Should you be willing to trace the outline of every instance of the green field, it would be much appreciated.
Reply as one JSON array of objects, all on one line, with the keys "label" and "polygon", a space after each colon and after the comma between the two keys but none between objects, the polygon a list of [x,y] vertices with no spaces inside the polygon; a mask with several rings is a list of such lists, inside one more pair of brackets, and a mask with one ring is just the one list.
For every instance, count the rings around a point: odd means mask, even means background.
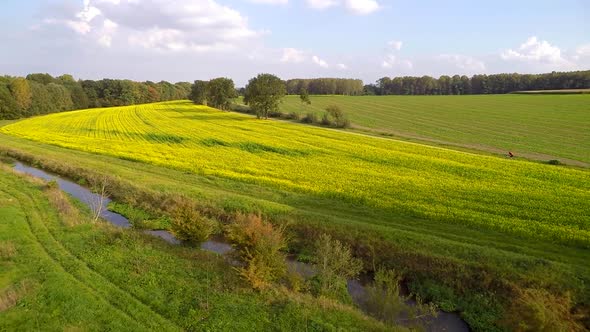
[{"label": "green field", "polygon": [[117,229],[107,224],[92,224],[86,215],[75,208],[66,208],[68,199],[56,190],[17,176],[0,163],[0,331],[49,331],[72,330],[99,331],[109,330],[124,331],[166,331],[211,330],[219,331],[308,330],[340,329],[361,331],[370,330],[385,330],[384,326],[353,309],[341,305],[322,303],[308,296],[292,294],[286,291],[272,294],[259,294],[241,281],[234,269],[228,269],[226,261],[215,254],[191,248],[170,246],[162,241],[132,230]]},{"label": "green field", "polygon": [[517,91],[511,93],[518,94],[586,94],[590,93],[590,89],[559,89],[557,90],[533,90]]},{"label": "green field", "polygon": [[588,167],[590,163],[590,95],[525,95],[511,94],[505,95],[430,96],[311,96],[311,106],[303,107],[298,96],[287,96],[280,109],[284,113],[297,112],[303,114],[311,111],[319,113],[328,105],[333,104],[340,106],[352,122],[353,128],[366,132],[387,136],[392,136],[432,144],[476,150],[506,155],[509,150],[519,157],[544,161],[556,159],[569,164]]},{"label": "green field", "polygon": [[226,211],[258,211],[278,222],[288,221],[295,233],[293,250],[307,250],[305,238],[320,231],[327,232],[353,245],[357,254],[373,264],[403,269],[413,290],[449,310],[459,310],[474,329],[483,330],[494,328],[512,297],[521,288],[546,288],[557,294],[572,293],[574,302],[582,305],[590,303],[590,295],[587,288],[590,283],[590,179],[588,171],[474,154],[386,139],[380,139],[286,122],[257,120],[250,116],[224,112],[183,102],[165,103],[70,112],[23,120],[0,128],[0,149],[13,155],[24,157],[54,171],[73,176],[79,168],[111,175],[135,190],[164,193],[183,193],[208,206]]}]

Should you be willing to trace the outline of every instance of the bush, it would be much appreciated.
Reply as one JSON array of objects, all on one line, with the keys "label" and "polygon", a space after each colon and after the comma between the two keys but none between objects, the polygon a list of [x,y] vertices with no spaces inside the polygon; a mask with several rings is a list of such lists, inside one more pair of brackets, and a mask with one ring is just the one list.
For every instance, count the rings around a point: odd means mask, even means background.
[{"label": "bush", "polygon": [[402,279],[401,275],[393,270],[381,270],[376,271],[374,284],[367,288],[366,310],[374,317],[390,325],[396,325],[400,319],[408,322],[404,325],[411,326],[413,322],[418,323],[416,319],[428,316],[436,316],[437,313],[435,305],[423,305],[418,298],[416,305],[412,306],[407,304],[409,297],[400,296],[400,283]]},{"label": "bush", "polygon": [[558,160],[554,160],[556,159],[552,160],[549,160],[547,163],[551,165],[559,165],[562,163]]},{"label": "bush", "polygon": [[322,125],[333,126],[339,128],[346,128],[350,127],[350,121],[346,117],[344,113],[339,106],[335,105],[330,105],[326,107],[326,114],[324,114],[322,121]]},{"label": "bush", "polygon": [[340,107],[336,105],[328,105],[325,109],[328,114],[332,117],[337,120],[343,118],[344,118],[344,114]]},{"label": "bush", "polygon": [[250,114],[254,114],[254,113],[249,106],[240,104],[231,104],[230,106],[230,110],[237,112]]},{"label": "bush", "polygon": [[271,111],[270,113],[269,111],[268,117],[273,118],[280,118],[284,116],[284,113],[283,113],[279,111]]},{"label": "bush", "polygon": [[2,163],[10,165],[14,164],[14,159],[8,156],[1,154],[0,155],[0,163]]},{"label": "bush", "polygon": [[350,120],[346,119],[343,119],[338,125],[337,127],[340,128],[349,128],[351,127],[351,123]]},{"label": "bush", "polygon": [[306,123],[311,124],[318,123],[318,119],[316,114],[312,112],[308,112],[301,120],[302,123]]},{"label": "bush", "polygon": [[331,119],[330,115],[328,113],[324,113],[322,117],[321,124],[325,126],[332,126],[334,124]]},{"label": "bush", "polygon": [[299,121],[300,119],[300,114],[296,112],[292,112],[287,116],[289,116],[288,118],[292,120]]},{"label": "bush", "polygon": [[59,186],[58,182],[54,179],[49,181],[48,181],[46,185],[46,188],[50,190],[54,190],[52,189],[58,190],[59,188]]},{"label": "bush", "polygon": [[352,256],[351,249],[327,234],[322,234],[315,244],[316,255],[315,262],[318,272],[315,285],[315,294],[344,301],[345,302],[351,302],[346,288],[347,284],[347,280],[357,277],[362,269],[362,261]]},{"label": "bush", "polygon": [[184,201],[176,207],[172,213],[171,224],[171,230],[174,235],[181,240],[196,243],[200,243],[206,241],[216,228],[216,223],[212,220],[202,215],[194,204],[188,201]]},{"label": "bush", "polygon": [[543,289],[526,289],[521,291],[518,297],[511,302],[510,308],[505,312],[503,324],[508,330],[515,331],[583,331],[584,329],[577,321],[576,317],[572,314],[572,301],[569,293],[562,297],[554,295]]},{"label": "bush", "polygon": [[277,280],[285,275],[286,271],[285,255],[280,251],[287,247],[283,228],[276,228],[270,223],[262,219],[261,216],[254,214],[237,214],[234,219],[234,222],[227,226],[227,236],[237,250],[238,256],[246,263],[246,267],[237,268],[243,278],[250,282],[255,289],[263,289],[268,287],[272,282]]},{"label": "bush", "polygon": [[294,270],[290,269],[289,269],[286,274],[285,278],[285,282],[288,288],[294,292],[304,292],[308,291],[308,285],[305,278],[298,272]]}]

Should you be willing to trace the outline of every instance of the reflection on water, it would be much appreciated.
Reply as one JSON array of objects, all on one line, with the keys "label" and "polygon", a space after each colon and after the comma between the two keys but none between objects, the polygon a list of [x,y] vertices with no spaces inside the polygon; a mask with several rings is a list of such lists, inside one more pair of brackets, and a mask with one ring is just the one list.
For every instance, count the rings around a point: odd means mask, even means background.
[{"label": "reflection on water", "polygon": [[201,244],[201,249],[217,253],[217,254],[224,255],[232,251],[232,246],[226,243],[218,241],[213,240],[209,240]]}]

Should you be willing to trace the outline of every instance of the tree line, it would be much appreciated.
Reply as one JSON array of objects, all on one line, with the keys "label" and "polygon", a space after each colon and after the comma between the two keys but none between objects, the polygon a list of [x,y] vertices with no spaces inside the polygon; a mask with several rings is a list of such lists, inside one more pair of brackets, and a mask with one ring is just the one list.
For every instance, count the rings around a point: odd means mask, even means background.
[{"label": "tree line", "polygon": [[452,95],[475,94],[503,94],[517,91],[534,90],[583,89],[590,88],[590,71],[574,71],[572,72],[555,72],[543,74],[519,74],[515,73],[509,74],[475,75],[471,77],[455,75],[451,76],[443,75],[437,79],[430,76],[414,77],[410,76],[390,78],[384,77],[380,79],[374,84],[364,85],[364,95]]},{"label": "tree line", "polygon": [[[364,85],[362,81],[357,79],[324,78],[308,79],[292,79],[284,81],[273,75],[258,77],[244,88],[236,90],[233,80],[226,78],[217,78],[209,81],[179,82],[174,84],[164,81],[156,83],[150,81],[142,82],[109,79],[97,80],[76,80],[70,75],[54,77],[48,74],[30,74],[25,77],[0,76],[0,119],[12,119],[85,108],[120,106],[190,98],[197,104],[204,104],[224,110],[229,110],[234,99],[240,94],[245,96],[245,101],[258,110],[257,114],[262,117],[267,117],[270,112],[276,111],[277,105],[284,94],[299,94],[303,92],[316,95],[329,94],[352,95],[451,95],[474,94],[499,94],[527,90],[590,89],[590,71],[575,71],[573,72],[555,72],[544,74],[504,74],[464,76],[441,76],[437,79],[429,76],[415,77],[408,76],[391,78],[383,77],[374,84]],[[272,102],[258,100],[256,94],[264,93]],[[272,84],[268,87],[263,85]]]},{"label": "tree line", "polygon": [[171,83],[163,81],[157,83],[151,82],[137,82],[129,80],[123,80],[105,79],[96,81],[90,80],[76,80],[70,75],[63,75],[55,78],[48,74],[35,73],[24,77],[0,76],[0,119],[14,119],[77,109],[82,109],[100,107],[121,106],[170,100],[187,99],[192,85],[188,82]]},{"label": "tree line", "polygon": [[290,79],[285,82],[287,94],[300,94],[301,90],[306,90],[309,94],[316,95],[362,95],[364,91],[363,81],[359,79],[327,78],[316,78],[312,79]]}]

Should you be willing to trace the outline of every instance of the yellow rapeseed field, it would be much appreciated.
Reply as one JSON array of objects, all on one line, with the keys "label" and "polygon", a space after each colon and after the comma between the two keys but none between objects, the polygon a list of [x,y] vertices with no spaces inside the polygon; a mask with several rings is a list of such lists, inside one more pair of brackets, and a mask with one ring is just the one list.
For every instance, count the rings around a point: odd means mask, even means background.
[{"label": "yellow rapeseed field", "polygon": [[531,236],[582,247],[590,247],[590,176],[588,171],[466,153],[393,140],[374,138],[303,125],[269,120],[259,120],[246,115],[225,112],[183,101],[143,105],[75,111],[32,118],[3,127],[0,131],[12,135],[59,146],[165,166],[197,173],[314,195],[331,197],[353,206],[358,204],[409,216],[495,230],[523,236]]}]

